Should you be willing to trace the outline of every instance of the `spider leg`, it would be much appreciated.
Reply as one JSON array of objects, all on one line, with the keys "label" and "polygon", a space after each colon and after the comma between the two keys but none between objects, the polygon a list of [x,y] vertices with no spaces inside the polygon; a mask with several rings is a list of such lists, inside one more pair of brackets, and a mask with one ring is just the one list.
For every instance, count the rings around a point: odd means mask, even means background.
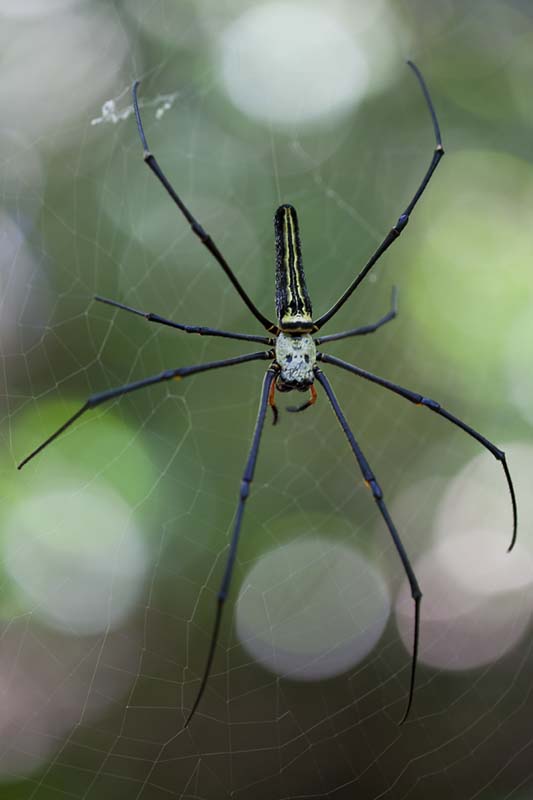
[{"label": "spider leg", "polygon": [[264,360],[272,358],[272,352],[263,351],[221,360],[164,371],[155,375],[115,388],[107,390],[91,395],[87,400],[84,405],[33,451],[17,465],[19,470],[58,437],[87,411],[115,398],[152,385],[171,380],[178,380],[191,375],[213,369],[225,367],[256,360]]},{"label": "spider leg", "polygon": [[439,126],[434,108],[425,82],[417,66],[409,60],[408,64],[413,71],[419,83],[428,107],[432,120],[436,144],[430,164],[423,178],[410,203],[370,258],[363,268],[343,294],[325,314],[315,321],[316,330],[320,328],[333,317],[344,304],[366,276],[374,265],[391,245],[400,235],[409,221],[410,216],[414,208],[427,186],[444,153]]},{"label": "spider leg", "polygon": [[286,410],[293,413],[297,413],[305,410],[311,406],[314,405],[317,399],[317,395],[316,390],[312,383],[310,387],[310,397],[308,401],[298,406],[291,406],[286,408]]},{"label": "spider leg", "polygon": [[258,309],[243,288],[231,268],[210,236],[192,214],[175,191],[163,172],[156,159],[149,149],[143,127],[137,99],[137,88],[140,81],[135,81],[132,88],[133,105],[139,134],[144,150],[143,157],[145,162],[158,179],[179,209],[189,224],[193,232],[212,255],[219,264],[250,311],[265,329],[270,332],[277,332],[278,326],[266,318]]},{"label": "spider leg", "polygon": [[278,421],[279,415],[278,409],[275,402],[275,394],[276,386],[274,380],[271,384],[268,399],[268,403],[272,411],[273,418],[272,419],[272,424],[276,425]]},{"label": "spider leg", "polygon": [[270,391],[278,371],[276,367],[270,366],[265,375],[256,423],[251,446],[242,479],[230,546],[222,581],[217,596],[217,608],[215,621],[203,674],[195,700],[183,727],[188,726],[195,713],[204,693],[210,673],[218,639],[224,605],[229,592],[234,564],[236,556],[245,504],[250,492],[250,486],[253,479],[261,437],[270,396]]},{"label": "spider leg", "polygon": [[418,406],[424,406],[461,429],[477,441],[501,463],[507,482],[511,500],[513,517],[513,526],[511,542],[508,548],[509,553],[515,545],[517,532],[517,506],[514,488],[504,452],[497,447],[481,434],[445,409],[436,401],[426,397],[366,371],[356,366],[335,357],[321,353],[317,353],[317,360],[328,363],[346,370],[399,395]]},{"label": "spider leg", "polygon": [[366,485],[372,492],[373,496],[392,538],[410,585],[411,595],[415,605],[415,613],[413,645],[410,682],[408,700],[404,714],[399,724],[403,724],[407,718],[412,704],[414,691],[419,642],[420,609],[422,594],[413,569],[395,526],[391,518],[383,498],[383,493],[345,418],[330,384],[323,372],[317,366],[315,374],[325,391],[358,463],[361,472]]},{"label": "spider leg", "polygon": [[377,322],[339,333],[316,338],[314,341],[316,345],[320,345],[324,343],[343,339],[354,336],[370,334],[374,332],[397,316],[398,312],[398,303],[397,305],[398,292],[397,287],[393,285],[391,296],[391,309],[381,318]]},{"label": "spider leg", "polygon": [[96,295],[94,299],[99,302],[109,305],[142,317],[148,321],[168,326],[185,332],[189,334],[194,334],[221,337],[231,339],[256,342],[268,345],[274,345],[274,339],[262,336],[245,334],[224,331],[203,326],[192,326],[186,325],[169,320],[155,313],[142,311],[113,300]]}]

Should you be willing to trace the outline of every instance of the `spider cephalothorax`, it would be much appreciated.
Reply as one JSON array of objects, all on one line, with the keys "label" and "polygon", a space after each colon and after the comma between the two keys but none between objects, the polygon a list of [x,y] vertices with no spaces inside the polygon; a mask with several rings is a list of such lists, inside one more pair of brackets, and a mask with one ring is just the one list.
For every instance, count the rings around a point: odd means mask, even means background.
[{"label": "spider cephalothorax", "polygon": [[349,363],[316,350],[316,346],[346,338],[372,333],[396,316],[396,294],[393,289],[392,309],[377,322],[326,336],[313,337],[341,308],[383,254],[401,234],[444,153],[437,118],[424,81],[417,67],[408,61],[417,78],[431,114],[436,142],[430,165],[408,206],[340,298],[322,316],[313,320],[312,309],[303,271],[297,215],[292,205],[281,205],[275,215],[276,252],[276,300],[277,324],[264,316],[247,294],[215,243],[176,193],[149,149],[143,128],[136,96],[137,82],[133,87],[133,104],[139,133],[144,149],[144,160],[161,183],[190,225],[195,234],[216,260],[251,313],[267,332],[268,336],[224,331],[203,326],[178,323],[153,313],[139,310],[110,299],[97,297],[99,301],[143,317],[149,321],[190,333],[258,343],[267,349],[197,365],[169,369],[146,378],[92,395],[81,408],[19,464],[19,469],[55,439],[86,411],[122,395],[156,384],[212,370],[260,360],[271,362],[264,377],[256,425],[240,488],[237,508],[224,572],[217,596],[217,608],[207,658],[196,695],[185,722],[190,723],[204,693],[215,654],[224,606],[230,587],[236,556],[245,504],[249,495],[267,410],[270,404],[276,422],[275,391],[310,390],[309,400],[289,411],[304,411],[316,401],[315,381],[322,387],[347,439],[365,484],[370,490],[402,563],[410,588],[415,610],[413,647],[408,697],[403,720],[407,718],[413,697],[417,659],[422,594],[408,556],[386,506],[383,492],[342,411],[328,379],[317,364],[325,363],[345,370],[392,392],[420,407],[425,407],[457,426],[483,446],[502,464],[510,493],[513,515],[513,532],[509,551],[516,540],[517,512],[513,486],[504,453],[478,432],[443,408],[435,401]]},{"label": "spider cephalothorax", "polygon": [[304,391],[311,386],[315,378],[314,371],[316,364],[316,346],[310,334],[291,334],[282,332],[277,336],[275,349],[276,361],[280,371],[276,383],[276,388],[280,391],[289,391],[294,389]]}]

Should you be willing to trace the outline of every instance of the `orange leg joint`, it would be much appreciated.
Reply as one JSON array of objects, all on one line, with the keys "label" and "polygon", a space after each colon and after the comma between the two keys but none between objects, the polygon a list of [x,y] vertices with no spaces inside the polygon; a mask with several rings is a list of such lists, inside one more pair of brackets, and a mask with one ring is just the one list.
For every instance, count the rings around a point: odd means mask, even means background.
[{"label": "orange leg joint", "polygon": [[272,424],[275,425],[278,420],[278,416],[279,416],[277,407],[275,403],[275,389],[276,391],[275,381],[273,381],[269,390],[268,403],[272,410],[273,415],[273,419]]}]

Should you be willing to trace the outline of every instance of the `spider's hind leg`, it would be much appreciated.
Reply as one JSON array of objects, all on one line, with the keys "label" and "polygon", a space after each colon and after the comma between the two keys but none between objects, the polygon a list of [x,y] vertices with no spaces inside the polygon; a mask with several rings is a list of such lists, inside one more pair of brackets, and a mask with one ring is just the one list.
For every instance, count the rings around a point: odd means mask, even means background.
[{"label": "spider's hind leg", "polygon": [[317,353],[317,360],[334,365],[361,377],[366,380],[376,384],[404,398],[418,407],[424,407],[442,417],[474,439],[496,458],[501,464],[508,487],[512,510],[512,534],[508,552],[512,550],[516,542],[518,518],[516,496],[512,479],[504,452],[479,432],[445,409],[436,401],[381,377],[375,375],[354,365],[332,356],[322,353]]},{"label": "spider's hind leg", "polygon": [[409,558],[385,503],[382,490],[372,470],[351,430],[328,380],[322,371],[317,367],[314,374],[324,389],[340,425],[347,439],[358,464],[366,486],[372,491],[373,497],[393,541],[409,583],[414,606],[414,630],[410,678],[407,702],[403,716],[399,724],[401,725],[407,720],[413,700],[418,659],[420,623],[420,612],[422,593]]},{"label": "spider's hind leg", "polygon": [[201,701],[210,675],[218,640],[223,610],[230,588],[234,565],[236,559],[245,504],[249,496],[251,485],[254,475],[257,458],[272,386],[275,382],[277,370],[276,365],[271,365],[265,375],[254,433],[240,488],[239,496],[226,564],[221,584],[217,596],[217,605],[216,616],[207,657],[200,683],[196,696],[185,722],[184,727],[189,725]]}]

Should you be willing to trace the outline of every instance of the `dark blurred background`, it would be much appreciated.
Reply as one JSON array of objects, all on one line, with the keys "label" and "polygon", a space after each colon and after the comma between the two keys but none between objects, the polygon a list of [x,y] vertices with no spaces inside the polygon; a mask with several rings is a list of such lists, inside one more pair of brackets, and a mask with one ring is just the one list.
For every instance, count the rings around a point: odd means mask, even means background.
[{"label": "dark blurred background", "polygon": [[[532,404],[533,12],[530,2],[342,1],[144,0],[0,0],[2,67],[0,74],[1,497],[0,796],[2,800],[78,798],[446,798],[525,799],[533,796],[531,719],[533,678],[530,615],[533,575]],[[431,118],[407,58],[422,69],[437,112],[447,153],[405,231],[323,333],[374,322],[389,309],[393,284],[399,289],[399,317],[373,335],[330,344],[326,351],[435,399],[506,451],[519,502],[519,541],[510,555],[511,505],[501,464],[464,433],[430,412],[332,367],[327,370],[349,422],[377,476],[424,593],[417,689],[409,721],[400,728],[409,682],[414,613],[401,563],[322,391],[315,407],[295,417],[284,411],[296,398],[279,394],[280,424],[266,427],[209,689],[188,729],[182,729],[202,676],[241,478],[255,422],[264,363],[244,365],[137,392],[89,413],[20,473],[15,466],[94,393],[174,367],[250,352],[257,345],[189,336],[94,301],[95,293],[182,322],[260,334],[259,325],[146,167],[132,111],[130,85],[136,79],[149,144],[180,195],[212,236],[265,316],[274,315],[274,213],[280,203],[291,202],[298,210],[308,285],[317,317],[336,300],[409,202],[434,152]]]}]

